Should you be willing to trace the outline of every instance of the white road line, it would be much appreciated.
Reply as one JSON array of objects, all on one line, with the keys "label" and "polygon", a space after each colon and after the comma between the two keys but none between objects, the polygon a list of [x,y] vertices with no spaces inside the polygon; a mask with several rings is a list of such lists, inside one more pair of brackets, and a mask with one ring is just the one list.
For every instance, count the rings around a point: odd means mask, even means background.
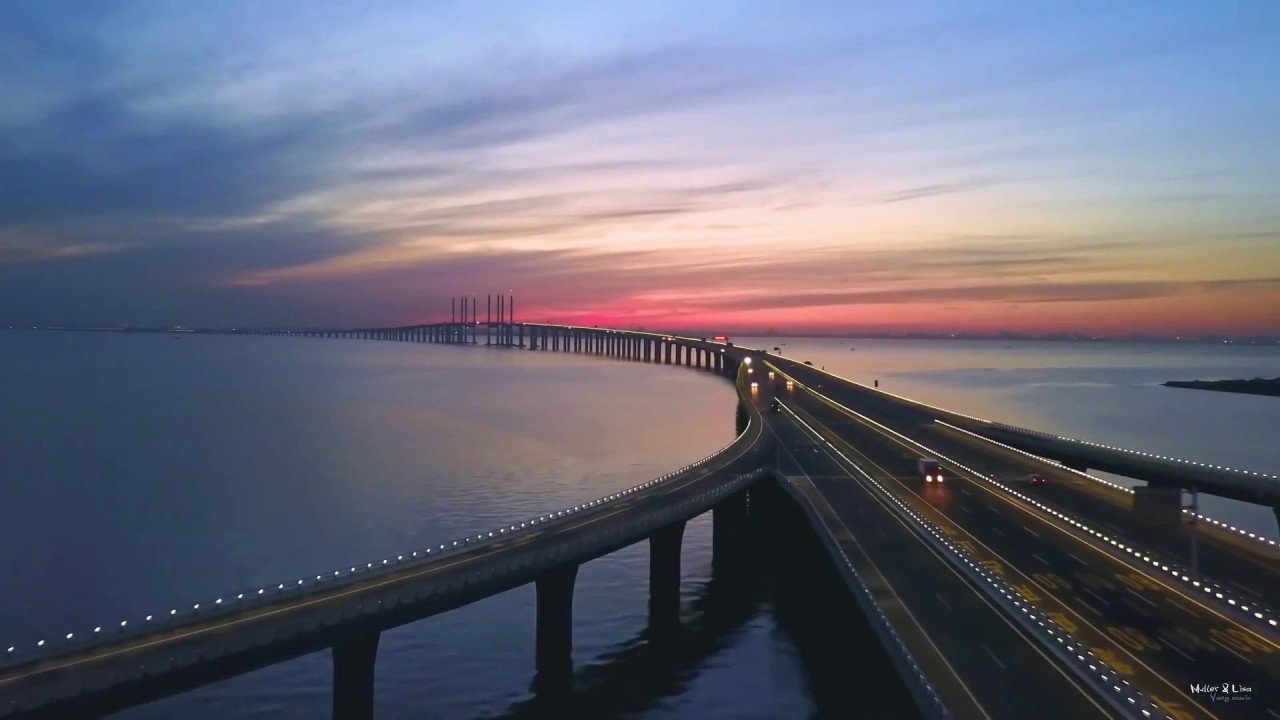
[{"label": "white road line", "polygon": [[1038,538],[1041,537],[1039,534],[1029,528],[1024,526],[1024,529],[1030,534]]},{"label": "white road line", "polygon": [[1122,598],[1121,602],[1131,609],[1134,612],[1146,618],[1150,618],[1150,615],[1137,605],[1127,598]]},{"label": "white road line", "polygon": [[1084,601],[1077,598],[1077,601],[1079,605],[1089,610],[1100,617],[1102,617],[1102,613],[1088,603]]},{"label": "white road line", "polygon": [[1216,644],[1230,652],[1248,665],[1252,664],[1250,660],[1228,646],[1222,643],[1216,638],[1212,638],[1212,641]]},{"label": "white road line", "polygon": [[972,514],[970,510],[965,506],[965,505],[961,504],[959,506],[961,510],[965,511],[964,512]]},{"label": "white road line", "polygon": [[1085,588],[1084,591],[1101,603],[1108,606],[1110,605],[1109,601],[1101,597],[1089,589]]},{"label": "white road line", "polygon": [[951,606],[947,602],[940,593],[935,592],[935,596],[938,598],[939,602],[949,610],[951,610]]},{"label": "white road line", "polygon": [[1159,638],[1159,642],[1169,648],[1181,655],[1189,661],[1195,662],[1195,659],[1172,643],[1167,641],[1162,638]]},{"label": "white road line", "polygon": [[1031,555],[1044,564],[1048,566],[1052,566],[1051,565],[1048,561],[1036,554]]},{"label": "white road line", "polygon": [[992,650],[990,650],[986,645],[982,645],[984,651],[990,656],[993,661],[998,666],[1003,670],[1007,669],[1006,667],[999,659]]},{"label": "white road line", "polygon": [[959,490],[962,493],[967,496],[971,495],[969,492],[962,487],[960,487]]},{"label": "white road line", "polygon": [[1007,534],[998,528],[996,527],[991,527],[992,530],[997,533],[1004,537],[1007,537]]},{"label": "white road line", "polygon": [[1135,597],[1153,607],[1159,607],[1156,603],[1144,597],[1131,589],[1127,588],[1125,590]]},{"label": "white road line", "polygon": [[1087,568],[1089,567],[1089,563],[1081,559],[1073,554],[1068,552],[1068,556],[1082,565]]}]

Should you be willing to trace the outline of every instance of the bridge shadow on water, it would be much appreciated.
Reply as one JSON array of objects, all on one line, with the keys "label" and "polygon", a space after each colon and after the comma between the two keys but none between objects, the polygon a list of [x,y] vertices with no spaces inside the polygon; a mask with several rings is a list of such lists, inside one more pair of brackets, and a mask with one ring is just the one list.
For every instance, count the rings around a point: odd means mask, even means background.
[{"label": "bridge shadow on water", "polygon": [[[686,600],[679,621],[666,627],[652,623],[635,637],[589,663],[579,666],[570,678],[534,682],[534,696],[486,719],[511,720],[542,718],[617,718],[663,710],[665,703],[689,691],[716,658],[732,651],[754,622],[771,616],[775,631],[785,636],[794,648],[803,671],[808,710],[797,707],[786,717],[910,719],[920,716],[907,691],[810,526],[786,496],[766,482],[755,490],[746,524],[716,553],[710,577]],[[698,718],[713,716],[698,709],[672,712]],[[745,715],[738,708],[733,717],[778,717],[770,714]]]}]

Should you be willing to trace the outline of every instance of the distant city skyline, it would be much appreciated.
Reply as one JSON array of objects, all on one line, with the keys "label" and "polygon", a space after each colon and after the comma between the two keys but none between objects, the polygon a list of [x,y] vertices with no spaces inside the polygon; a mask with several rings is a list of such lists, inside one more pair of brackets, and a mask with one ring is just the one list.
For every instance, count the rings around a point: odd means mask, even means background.
[{"label": "distant city skyline", "polygon": [[1094,0],[1024,4],[954,0],[918,6],[791,2],[424,3],[366,2],[81,3],[55,1],[0,3],[0,226],[0,325],[372,326],[438,321],[440,302],[464,293],[515,292],[518,317],[587,325],[764,329],[801,334],[907,333],[1280,336],[1280,83],[1280,4],[1239,0],[1122,5]]}]

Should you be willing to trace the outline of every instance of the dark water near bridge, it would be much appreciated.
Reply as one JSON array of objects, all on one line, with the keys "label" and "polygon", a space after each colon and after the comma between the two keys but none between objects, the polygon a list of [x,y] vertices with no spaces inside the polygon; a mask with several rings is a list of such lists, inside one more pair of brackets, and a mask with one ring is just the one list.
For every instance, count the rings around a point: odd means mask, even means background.
[{"label": "dark water near bridge", "polygon": [[[704,372],[556,354],[383,342],[256,337],[0,332],[0,579],[0,646],[20,645],[107,625],[381,558],[507,524],[624,489],[710,454],[733,439],[736,396],[730,384]],[[749,582],[727,582],[711,573],[711,522],[708,514],[689,523],[682,552],[687,633],[679,643],[655,650],[645,641],[649,549],[642,543],[583,566],[576,582],[574,634],[582,706],[589,717],[762,718],[808,717],[880,693],[893,678],[851,671],[865,662],[887,668],[863,629],[835,623],[848,607],[821,608],[823,596],[784,562],[762,560]],[[534,590],[529,586],[383,634],[378,657],[375,698],[379,718],[529,717],[533,666]],[[327,718],[332,667],[326,651],[119,714],[132,719]]]},{"label": "dark water near bridge", "polygon": [[[0,332],[0,645],[27,643],[391,555],[589,500],[651,478],[717,450],[733,437],[733,389],[712,376],[687,370],[556,354],[355,341],[277,338]],[[785,562],[762,562],[752,583],[729,585],[712,577],[710,516],[689,523],[682,554],[688,642],[656,653],[645,649],[648,548],[641,544],[588,564],[579,573],[575,603],[575,658],[593,717],[788,718],[847,715],[885,684],[865,669],[880,663],[859,627],[832,623],[842,609],[822,606],[812,578],[796,578]],[[787,340],[786,353],[887,389],[962,411],[1080,437],[1262,470],[1275,470],[1274,428],[1280,425],[1280,400],[1156,387],[1165,378],[1280,376],[1277,350],[1050,344]],[[382,718],[527,717],[533,664],[533,589],[521,589],[383,634],[377,663],[377,708]],[[329,713],[330,660],[323,652],[125,713],[124,719],[315,718]],[[1227,503],[1213,513],[1275,536],[1269,513]]]}]

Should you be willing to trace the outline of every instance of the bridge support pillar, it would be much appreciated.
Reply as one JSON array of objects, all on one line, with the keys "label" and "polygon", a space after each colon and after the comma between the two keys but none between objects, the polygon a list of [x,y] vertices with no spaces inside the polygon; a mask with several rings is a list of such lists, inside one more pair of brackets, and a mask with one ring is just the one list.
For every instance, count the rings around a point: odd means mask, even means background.
[{"label": "bridge support pillar", "polygon": [[372,720],[374,713],[374,677],[375,663],[380,632],[369,632],[335,644],[332,649],[334,677],[332,716],[334,720]]},{"label": "bridge support pillar", "polygon": [[572,600],[578,566],[574,564],[552,570],[536,580],[536,611],[535,688],[545,689],[570,686],[572,674]]},{"label": "bridge support pillar", "polygon": [[744,490],[731,495],[712,508],[712,559],[713,571],[718,570],[723,571],[731,569],[738,564],[735,560],[742,554],[735,552],[745,530],[748,516],[748,492]]},{"label": "bridge support pillar", "polygon": [[654,628],[668,628],[679,624],[681,557],[682,538],[686,523],[681,521],[661,529],[649,538],[650,550],[650,562],[649,625]]}]

